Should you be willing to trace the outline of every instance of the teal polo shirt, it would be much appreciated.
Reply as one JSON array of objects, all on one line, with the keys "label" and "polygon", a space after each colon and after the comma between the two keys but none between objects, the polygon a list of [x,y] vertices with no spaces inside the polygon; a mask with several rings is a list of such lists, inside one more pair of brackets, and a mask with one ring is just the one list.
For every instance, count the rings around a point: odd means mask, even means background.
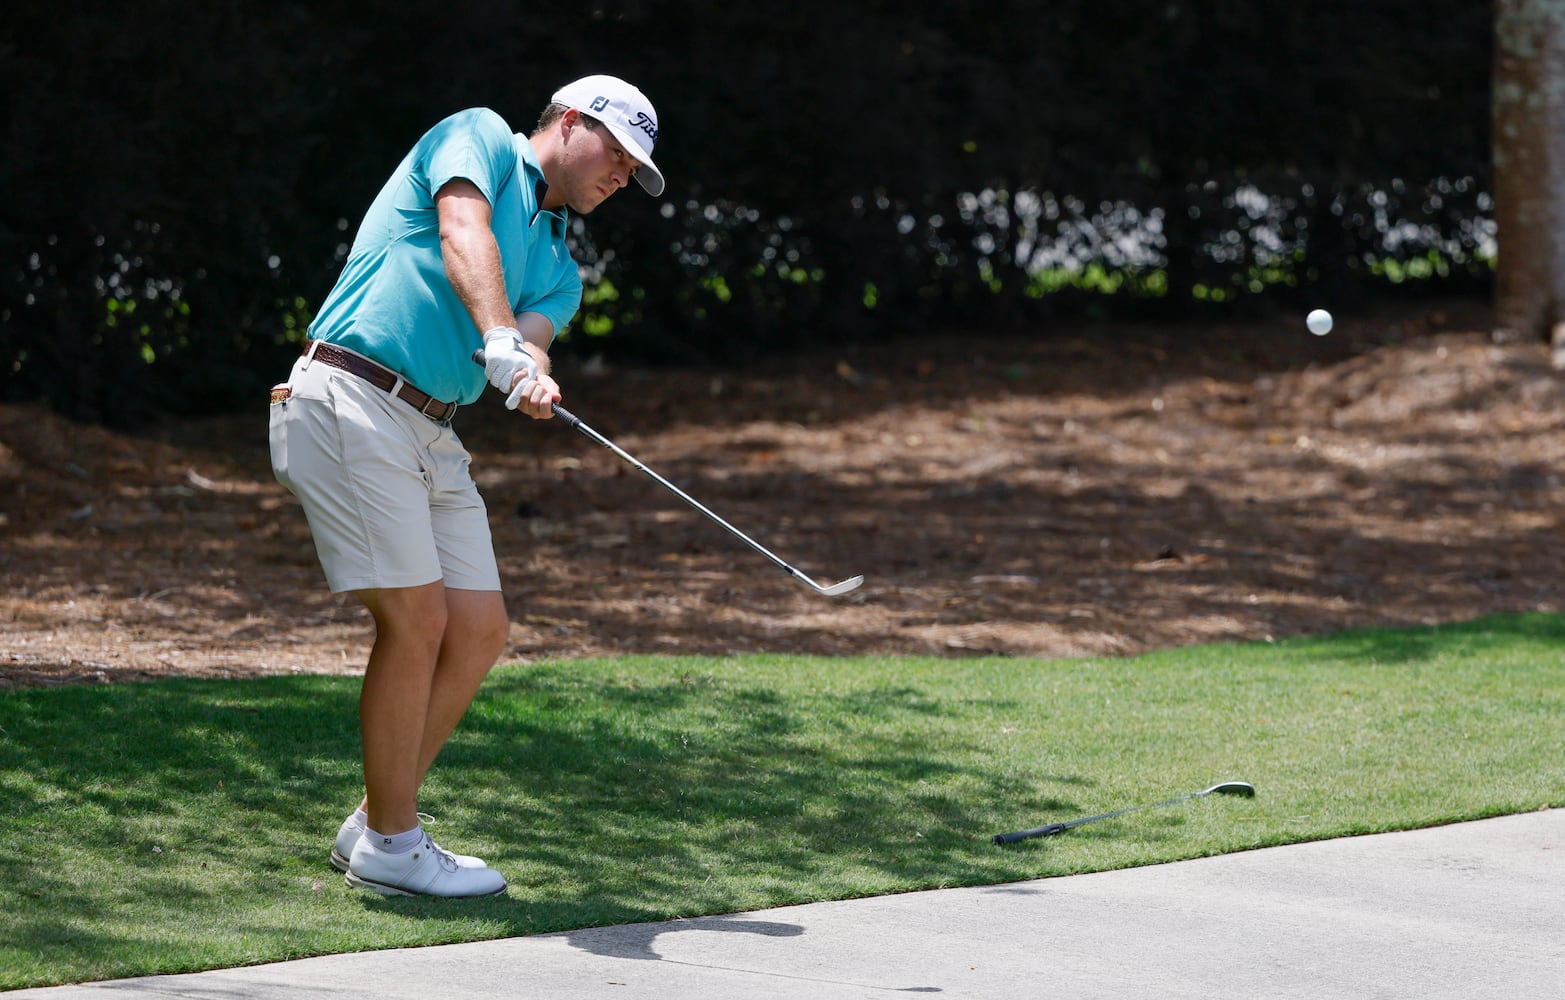
[{"label": "teal polo shirt", "polygon": [[525,135],[517,134],[491,109],[464,110],[443,120],[421,137],[377,195],[362,221],[342,272],[309,328],[310,337],[338,344],[371,358],[437,399],[465,404],[478,400],[486,384],[483,370],[470,357],[482,344],[482,334],[446,277],[441,249],[435,195],[445,184],[460,177],[473,183],[490,203],[507,293],[514,311],[536,311],[551,320],[557,335],[577,312],[583,292],[578,270],[565,242],[566,212],[541,210],[540,201],[546,188],[540,165]]}]

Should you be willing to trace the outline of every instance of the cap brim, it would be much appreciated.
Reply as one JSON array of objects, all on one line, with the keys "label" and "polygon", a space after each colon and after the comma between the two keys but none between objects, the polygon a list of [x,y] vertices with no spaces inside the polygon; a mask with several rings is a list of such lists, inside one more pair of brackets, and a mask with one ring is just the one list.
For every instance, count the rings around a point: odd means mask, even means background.
[{"label": "cap brim", "polygon": [[640,166],[634,176],[638,183],[649,195],[658,196],[663,193],[665,186],[664,178],[661,172],[648,156],[640,151],[639,145],[623,130],[611,123],[600,119],[600,123],[612,134],[622,147],[636,159]]}]

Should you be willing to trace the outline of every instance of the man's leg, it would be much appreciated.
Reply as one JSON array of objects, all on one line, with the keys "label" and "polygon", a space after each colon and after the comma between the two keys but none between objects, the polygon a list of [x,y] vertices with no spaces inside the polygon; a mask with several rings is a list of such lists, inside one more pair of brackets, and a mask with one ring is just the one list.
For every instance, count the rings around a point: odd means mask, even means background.
[{"label": "man's leg", "polygon": [[439,582],[419,587],[364,590],[357,593],[374,618],[377,630],[361,690],[360,709],[366,795],[365,806],[371,828],[391,834],[417,827],[417,793],[422,773],[422,746],[447,617],[444,585]]},{"label": "man's leg", "polygon": [[[432,584],[444,597],[446,615],[433,673],[426,685],[424,721],[411,794],[416,815],[417,789],[505,647],[509,626],[500,592],[448,589]],[[410,720],[397,721],[397,700],[412,697],[390,681],[379,683],[371,696],[368,670],[360,704],[365,736],[366,795],[361,807],[369,812],[370,789],[378,786],[369,780],[372,726],[378,737],[383,728],[399,744]],[[383,616],[393,625],[432,620],[430,611],[419,605],[430,596],[421,592],[431,588],[415,588],[411,591],[364,591],[359,595],[376,619],[378,630]],[[381,644],[388,631],[378,631],[371,667],[384,666],[391,677],[401,676],[397,666],[402,640],[400,636],[389,640],[383,658]],[[383,758],[393,770],[404,746],[394,751],[388,747]],[[407,795],[396,782],[383,786],[383,796]],[[397,823],[405,821],[404,813],[396,811]],[[365,698],[371,703],[366,715]],[[382,699],[391,703],[383,710]],[[388,805],[400,799],[387,798]]]},{"label": "man's leg", "polygon": [[509,625],[501,592],[446,589],[447,622],[432,683],[419,758],[418,779],[420,783],[473,700],[481,684],[503,652],[509,635]]},{"label": "man's leg", "polygon": [[[478,860],[440,850],[423,829],[417,813],[418,791],[424,773],[459,720],[504,643],[505,614],[497,592],[490,592],[488,601],[474,601],[469,591],[448,591],[441,582],[419,587],[359,591],[359,595],[376,620],[377,634],[361,690],[360,706],[368,828],[375,838],[363,837],[346,853],[347,883],[388,895],[486,896],[505,891],[505,879]],[[497,616],[502,624],[483,630],[473,624]]]}]

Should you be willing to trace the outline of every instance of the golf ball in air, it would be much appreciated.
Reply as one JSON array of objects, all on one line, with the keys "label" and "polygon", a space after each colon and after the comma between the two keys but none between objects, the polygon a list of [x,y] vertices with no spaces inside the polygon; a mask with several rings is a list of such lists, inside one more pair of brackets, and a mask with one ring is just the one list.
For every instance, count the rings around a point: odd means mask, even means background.
[{"label": "golf ball in air", "polygon": [[1308,313],[1306,320],[1306,325],[1310,332],[1318,336],[1323,336],[1331,331],[1333,324],[1333,319],[1330,313],[1322,309],[1315,309]]}]

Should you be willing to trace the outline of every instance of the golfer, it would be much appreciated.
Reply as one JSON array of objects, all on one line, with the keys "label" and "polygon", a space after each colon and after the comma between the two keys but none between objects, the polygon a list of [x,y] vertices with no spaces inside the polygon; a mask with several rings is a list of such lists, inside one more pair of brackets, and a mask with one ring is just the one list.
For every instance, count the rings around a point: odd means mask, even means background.
[{"label": "golfer", "polygon": [[[550,372],[548,348],[581,304],[581,281],[565,242],[567,211],[589,214],[634,178],[649,194],[660,195],[665,181],[651,158],[659,126],[654,108],[639,90],[614,76],[589,76],[559,89],[529,136],[516,133],[491,109],[466,109],[434,125],[402,160],[368,209],[339,279],[309,329],[309,339],[287,382],[272,389],[270,443],[275,477],[301,501],[330,589],[355,593],[373,617],[376,633],[359,694],[365,796],[340,829],[330,856],[349,884],[386,895],[485,896],[505,891],[506,879],[478,858],[452,854],[435,844],[419,823],[418,795],[422,780],[506,646],[509,626],[486,511],[469,471],[470,458],[451,425],[459,407],[477,401],[488,383],[505,393],[505,406],[542,420],[562,395]],[[481,346],[487,361],[482,369],[470,359]]]}]

